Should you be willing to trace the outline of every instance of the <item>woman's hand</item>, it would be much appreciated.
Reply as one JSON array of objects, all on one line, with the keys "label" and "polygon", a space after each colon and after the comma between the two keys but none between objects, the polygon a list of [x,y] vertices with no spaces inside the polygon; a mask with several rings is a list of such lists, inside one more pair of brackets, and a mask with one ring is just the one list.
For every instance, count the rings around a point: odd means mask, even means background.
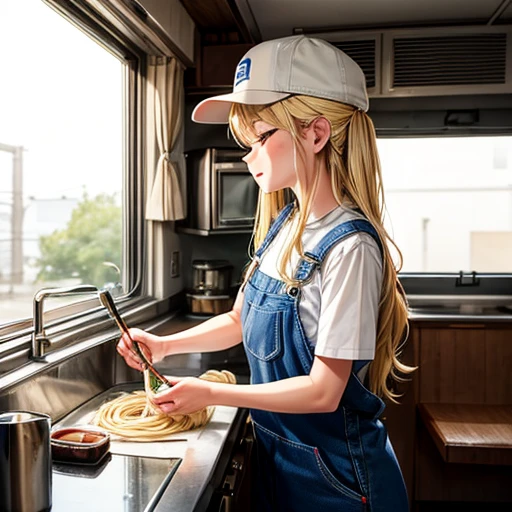
[{"label": "woman's hand", "polygon": [[129,329],[130,337],[125,332],[121,337],[117,346],[117,351],[125,360],[128,365],[133,368],[138,370],[142,370],[142,362],[138,356],[133,345],[132,340],[138,342],[141,349],[150,362],[155,363],[161,360],[167,355],[166,352],[165,344],[160,337],[137,328]]},{"label": "woman's hand", "polygon": [[214,383],[202,379],[190,377],[178,378],[168,377],[173,387],[160,393],[151,396],[151,401],[161,409],[165,413],[170,415],[181,414],[188,414],[193,413],[210,405],[213,405],[211,401],[211,390]]}]

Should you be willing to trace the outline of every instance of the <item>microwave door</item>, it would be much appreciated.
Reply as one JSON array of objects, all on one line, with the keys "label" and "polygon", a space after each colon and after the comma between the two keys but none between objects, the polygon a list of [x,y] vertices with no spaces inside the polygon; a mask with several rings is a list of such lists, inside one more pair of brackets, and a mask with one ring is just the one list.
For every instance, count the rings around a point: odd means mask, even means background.
[{"label": "microwave door", "polygon": [[215,224],[214,228],[218,229],[239,228],[247,228],[252,229],[256,211],[259,188],[246,167],[242,168],[224,169],[218,169],[216,178],[217,186],[217,193],[213,195],[217,203],[214,208],[214,214]]}]

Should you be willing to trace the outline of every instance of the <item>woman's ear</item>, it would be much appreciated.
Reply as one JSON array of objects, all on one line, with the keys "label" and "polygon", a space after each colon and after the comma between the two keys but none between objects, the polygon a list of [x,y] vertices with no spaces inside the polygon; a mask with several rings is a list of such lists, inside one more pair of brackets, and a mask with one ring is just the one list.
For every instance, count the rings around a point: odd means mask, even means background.
[{"label": "woman's ear", "polygon": [[325,146],[329,140],[331,135],[331,126],[329,121],[324,117],[319,117],[311,123],[314,135],[313,149],[316,154],[320,152]]}]

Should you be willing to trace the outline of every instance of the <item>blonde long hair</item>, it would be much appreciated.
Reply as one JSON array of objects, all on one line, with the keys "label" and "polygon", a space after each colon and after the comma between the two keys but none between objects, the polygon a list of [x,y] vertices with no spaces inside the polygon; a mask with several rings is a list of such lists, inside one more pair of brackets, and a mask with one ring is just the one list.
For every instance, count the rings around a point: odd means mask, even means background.
[{"label": "blonde long hair", "polygon": [[[315,166],[318,171],[321,157],[325,161],[335,199],[340,204],[348,202],[360,210],[376,230],[382,243],[383,253],[383,276],[379,308],[375,357],[369,368],[370,390],[376,394],[394,401],[398,396],[390,387],[389,379],[400,381],[415,369],[400,362],[398,358],[408,334],[408,319],[406,297],[397,275],[402,265],[402,254],[383,226],[385,205],[375,131],[372,121],[366,113],[351,106],[334,101],[299,95],[290,97],[270,105],[245,105],[233,104],[230,114],[230,128],[235,137],[243,144],[249,145],[254,136],[254,123],[259,120],[289,132],[292,136],[297,150],[303,158],[303,149],[299,141],[302,127],[307,126],[318,117],[325,117],[331,124],[331,136],[325,147],[316,157]],[[302,237],[312,200],[316,192],[319,172],[314,172],[315,178],[313,184],[305,189],[301,182],[301,189],[308,191],[301,205],[295,230],[290,235],[289,242],[283,251],[278,270],[281,277],[288,285],[297,285],[293,275],[289,275],[289,264],[294,250],[303,258]],[[272,221],[285,204],[285,191],[266,193],[261,191],[257,209],[253,244],[255,250],[261,245]],[[398,259],[396,267],[391,254],[390,245],[395,249]]]}]

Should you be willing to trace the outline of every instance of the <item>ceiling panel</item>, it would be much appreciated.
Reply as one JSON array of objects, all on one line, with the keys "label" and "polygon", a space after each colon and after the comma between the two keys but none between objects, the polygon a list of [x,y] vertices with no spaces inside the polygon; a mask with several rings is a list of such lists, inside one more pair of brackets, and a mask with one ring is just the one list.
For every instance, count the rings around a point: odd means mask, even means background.
[{"label": "ceiling panel", "polygon": [[[321,29],[326,28],[364,28],[368,26],[383,28],[387,26],[435,25],[441,22],[458,23],[483,23],[491,18],[498,7],[502,4],[502,0],[357,0],[235,0],[239,4],[248,4],[263,40],[275,38],[293,34],[293,28]],[[501,15],[500,20],[512,19],[512,5]]]}]

